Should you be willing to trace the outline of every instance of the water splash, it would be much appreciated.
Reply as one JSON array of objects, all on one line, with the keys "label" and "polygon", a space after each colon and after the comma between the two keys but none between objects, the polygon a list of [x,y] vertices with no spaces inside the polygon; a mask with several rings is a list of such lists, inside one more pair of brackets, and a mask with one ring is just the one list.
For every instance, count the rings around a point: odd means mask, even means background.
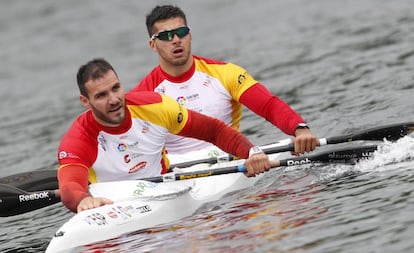
[{"label": "water splash", "polygon": [[[344,177],[368,173],[393,170],[401,167],[400,164],[414,160],[414,134],[403,137],[395,142],[384,140],[384,142],[379,142],[377,151],[374,152],[372,157],[368,159],[359,161],[355,164],[329,163],[300,165],[300,171],[304,170],[309,174],[317,176],[319,182],[330,182],[333,180],[337,180]],[[298,173],[298,167],[294,166],[295,167],[287,168],[283,171],[286,173],[293,174]]]},{"label": "water splash", "polygon": [[404,137],[400,139],[395,142],[391,142],[386,140],[378,145],[378,149],[374,152],[373,157],[367,160],[361,161],[355,165],[354,170],[363,172],[382,171],[391,169],[387,165],[408,161],[414,159],[414,135],[412,134]]}]

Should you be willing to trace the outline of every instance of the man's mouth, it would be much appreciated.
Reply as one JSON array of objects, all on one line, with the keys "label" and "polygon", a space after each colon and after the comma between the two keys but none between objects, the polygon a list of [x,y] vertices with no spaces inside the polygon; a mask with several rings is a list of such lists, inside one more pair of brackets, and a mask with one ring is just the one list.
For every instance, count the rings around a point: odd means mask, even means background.
[{"label": "man's mouth", "polygon": [[173,54],[176,55],[182,55],[184,51],[182,48],[178,48],[174,50],[173,49]]},{"label": "man's mouth", "polygon": [[118,105],[120,106],[117,106],[109,110],[110,113],[117,112],[121,110],[122,109],[122,105]]}]

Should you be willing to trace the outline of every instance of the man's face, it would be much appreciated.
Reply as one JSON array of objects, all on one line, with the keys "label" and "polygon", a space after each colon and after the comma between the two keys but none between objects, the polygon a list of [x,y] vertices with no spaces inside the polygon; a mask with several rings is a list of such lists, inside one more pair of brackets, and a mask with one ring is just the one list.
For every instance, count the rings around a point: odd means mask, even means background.
[{"label": "man's face", "polygon": [[[159,54],[160,62],[163,67],[177,67],[185,65],[189,62],[189,58],[191,54],[191,33],[190,33],[180,39],[175,33],[171,41],[165,40],[161,40],[157,38],[150,40],[150,45],[151,49]],[[173,30],[181,27],[185,27],[186,25],[183,19],[179,17],[170,19],[158,21],[154,24],[155,34],[168,30]]]},{"label": "man's face", "polygon": [[113,127],[120,125],[125,119],[126,112],[125,109],[125,94],[119,80],[113,71],[108,71],[103,77],[95,80],[89,80],[85,85],[89,98],[81,95],[80,99],[83,105],[91,110],[95,118],[101,125]]}]

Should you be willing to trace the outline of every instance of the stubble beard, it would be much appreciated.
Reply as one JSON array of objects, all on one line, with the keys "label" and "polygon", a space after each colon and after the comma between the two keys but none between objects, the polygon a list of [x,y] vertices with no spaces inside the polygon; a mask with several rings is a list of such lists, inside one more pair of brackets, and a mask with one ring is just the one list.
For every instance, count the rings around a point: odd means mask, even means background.
[{"label": "stubble beard", "polygon": [[[92,104],[91,107],[91,108],[96,119],[99,123],[105,126],[108,126],[113,127],[118,126],[125,120],[126,116],[126,108],[124,105],[124,103],[120,102],[123,105],[121,111],[112,117],[108,116],[108,113],[104,113],[95,108]],[[119,106],[119,103],[116,107],[115,105],[114,108]]]},{"label": "stubble beard", "polygon": [[178,58],[178,59],[173,58],[170,62],[171,65],[178,67],[185,65],[186,65],[189,60],[190,54],[191,56],[191,51],[188,51],[182,58]]}]

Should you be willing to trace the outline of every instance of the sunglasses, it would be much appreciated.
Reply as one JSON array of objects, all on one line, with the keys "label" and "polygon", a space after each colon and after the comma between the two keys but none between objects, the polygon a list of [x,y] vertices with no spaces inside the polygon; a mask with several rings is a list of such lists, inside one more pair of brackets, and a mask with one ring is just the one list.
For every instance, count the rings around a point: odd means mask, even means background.
[{"label": "sunglasses", "polygon": [[180,27],[176,29],[163,31],[159,33],[155,34],[154,33],[151,37],[151,40],[155,40],[157,37],[159,40],[166,41],[171,41],[174,37],[174,35],[176,35],[180,38],[182,38],[189,34],[190,29],[187,27]]}]

